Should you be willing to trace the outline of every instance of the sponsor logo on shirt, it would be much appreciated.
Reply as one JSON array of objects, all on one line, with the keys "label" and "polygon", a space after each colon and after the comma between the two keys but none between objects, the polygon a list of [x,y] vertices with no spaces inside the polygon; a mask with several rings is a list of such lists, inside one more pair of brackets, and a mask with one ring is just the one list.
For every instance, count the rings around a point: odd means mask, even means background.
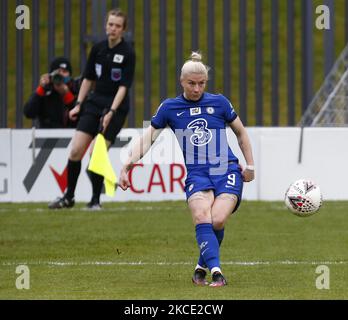
[{"label": "sponsor logo on shirt", "polygon": [[193,132],[190,138],[190,142],[195,146],[202,146],[207,144],[211,141],[212,137],[212,133],[210,129],[208,128],[208,124],[206,120],[203,118],[199,118],[190,122],[187,126],[187,128],[193,130]]}]

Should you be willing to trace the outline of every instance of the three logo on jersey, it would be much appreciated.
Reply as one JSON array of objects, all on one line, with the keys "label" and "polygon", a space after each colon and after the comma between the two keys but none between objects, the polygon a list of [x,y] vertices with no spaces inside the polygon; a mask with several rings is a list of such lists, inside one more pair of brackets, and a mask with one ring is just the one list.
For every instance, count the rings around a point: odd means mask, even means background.
[{"label": "three logo on jersey", "polygon": [[187,126],[188,129],[192,129],[193,131],[192,135],[190,137],[190,142],[195,146],[203,146],[207,144],[211,141],[212,137],[212,133],[210,129],[206,126],[208,126],[207,120],[203,118],[199,118],[190,122]]},{"label": "three logo on jersey", "polygon": [[[212,132],[208,127],[208,123],[206,119],[202,118],[199,118],[192,121],[187,125],[187,129],[189,129],[193,130],[193,133],[190,138],[190,142],[195,146],[203,146],[207,144],[211,141],[213,134],[212,136]],[[202,112],[201,107],[193,107],[195,108],[190,108],[190,116],[194,116],[202,114]],[[207,107],[205,111],[209,114],[213,114],[216,110],[212,107]],[[186,111],[181,111],[183,112],[178,112],[175,114],[179,117],[183,115]]]}]

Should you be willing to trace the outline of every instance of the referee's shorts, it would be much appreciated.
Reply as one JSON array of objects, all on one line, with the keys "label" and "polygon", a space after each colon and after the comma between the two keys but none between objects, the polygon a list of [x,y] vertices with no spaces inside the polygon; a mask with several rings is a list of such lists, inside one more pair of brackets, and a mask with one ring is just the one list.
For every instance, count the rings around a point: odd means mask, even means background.
[{"label": "referee's shorts", "polygon": [[[115,97],[110,97],[93,94],[82,105],[79,119],[76,130],[84,132],[94,137],[101,131],[102,123],[102,116],[109,110],[114,98]],[[127,96],[119,107],[118,107],[109,124],[104,135],[105,139],[110,141],[112,145],[115,141],[117,135],[121,130],[125,123],[128,114],[129,108],[129,100]]]}]

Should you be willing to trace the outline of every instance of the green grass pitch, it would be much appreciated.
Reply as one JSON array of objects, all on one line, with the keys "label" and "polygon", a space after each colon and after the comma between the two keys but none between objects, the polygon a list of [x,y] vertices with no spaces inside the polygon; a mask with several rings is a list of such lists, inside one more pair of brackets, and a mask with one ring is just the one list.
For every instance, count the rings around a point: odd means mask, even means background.
[{"label": "green grass pitch", "polygon": [[[308,218],[302,218],[292,215],[281,202],[264,202],[244,201],[237,214],[233,215],[227,224],[221,254],[222,268],[229,283],[226,287],[217,288],[192,286],[191,276],[197,260],[198,250],[195,240],[194,228],[185,201],[173,202],[155,202],[105,203],[103,211],[93,212],[84,210],[84,204],[78,204],[73,210],[49,211],[46,204],[0,204],[0,299],[112,299],[116,300],[159,299],[216,299],[223,300],[246,299],[348,299],[348,202],[325,202],[318,213]],[[17,289],[16,281],[20,274],[15,273],[18,265],[26,265],[30,270],[29,289]],[[316,284],[321,275],[315,271],[320,264],[329,267],[329,289],[317,289]]]}]

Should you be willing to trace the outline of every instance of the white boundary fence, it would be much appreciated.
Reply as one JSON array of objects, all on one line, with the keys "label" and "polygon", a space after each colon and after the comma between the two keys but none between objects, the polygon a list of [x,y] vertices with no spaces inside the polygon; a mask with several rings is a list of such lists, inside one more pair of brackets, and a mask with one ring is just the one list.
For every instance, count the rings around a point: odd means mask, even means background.
[{"label": "white boundary fence", "polygon": [[[304,133],[302,161],[298,164],[298,155],[300,135],[300,128],[265,128],[247,127],[252,142],[256,167],[256,180],[245,185],[243,195],[244,199],[273,201],[282,200],[289,184],[299,178],[310,178],[320,185],[325,200],[348,200],[348,189],[346,183],[348,179],[348,128],[305,128]],[[49,201],[62,194],[65,183],[62,177],[66,165],[73,130],[35,130],[35,154],[32,148],[32,129],[0,129],[0,202],[30,202]],[[182,188],[185,178],[185,173],[181,151],[170,130],[164,130],[152,150],[134,170],[132,176],[133,188],[124,192],[118,188],[113,199],[103,195],[102,201],[142,201],[185,200],[185,195]],[[120,171],[122,162],[128,151],[130,138],[136,137],[141,133],[141,129],[122,129],[115,146],[109,152],[111,161],[118,176]],[[91,195],[91,186],[85,170],[88,163],[88,154],[84,156],[76,193],[76,201],[88,201]],[[229,140],[233,150],[242,159],[237,142],[233,134],[229,130]]]}]

